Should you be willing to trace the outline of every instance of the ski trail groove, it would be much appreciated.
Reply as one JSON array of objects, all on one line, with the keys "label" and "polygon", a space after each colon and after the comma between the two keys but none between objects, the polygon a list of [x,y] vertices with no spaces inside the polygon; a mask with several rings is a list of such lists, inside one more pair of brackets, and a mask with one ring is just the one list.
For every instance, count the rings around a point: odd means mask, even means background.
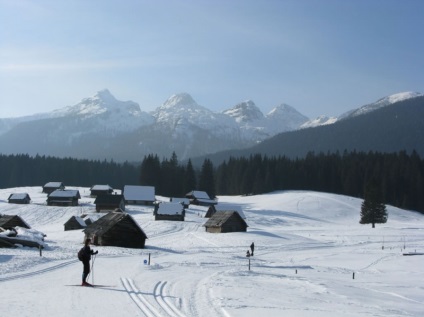
[{"label": "ski trail groove", "polygon": [[164,291],[165,285],[167,284],[166,280],[164,283],[160,281],[155,285],[154,292],[155,299],[160,306],[171,316],[186,317],[178,308],[166,299],[167,296]]},{"label": "ski trail groove", "polygon": [[147,317],[160,317],[161,315],[144,297],[140,292],[135,286],[132,280],[125,278],[121,278],[122,285],[123,285],[126,291],[137,306],[139,308],[141,313],[142,313]]}]

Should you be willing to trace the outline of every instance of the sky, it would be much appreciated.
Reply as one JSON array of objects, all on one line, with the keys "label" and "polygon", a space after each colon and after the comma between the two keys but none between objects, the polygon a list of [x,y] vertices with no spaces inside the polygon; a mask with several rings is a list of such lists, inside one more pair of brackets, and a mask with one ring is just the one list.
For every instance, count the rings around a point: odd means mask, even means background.
[{"label": "sky", "polygon": [[[99,253],[91,260],[92,270],[87,282],[104,286],[95,289],[81,286],[82,264],[76,257],[84,239],[82,229],[64,231],[64,225],[72,216],[84,214],[97,219],[102,213],[95,212],[95,198],[91,198],[89,188],[71,187],[80,191],[79,206],[71,207],[46,206],[46,195],[37,187],[0,189],[0,213],[18,215],[31,226],[31,230],[17,229],[19,239],[29,239],[44,245],[41,257],[38,249],[28,247],[2,248],[0,254],[0,280],[1,302],[7,305],[7,316],[33,317],[40,316],[70,316],[223,317],[356,317],[360,316],[409,317],[423,315],[424,291],[422,284],[424,273],[423,259],[424,217],[420,213],[387,206],[388,221],[373,228],[359,223],[362,199],[339,195],[306,191],[283,191],[251,196],[218,196],[219,205],[242,207],[248,227],[246,232],[210,233],[205,231],[205,210],[192,205],[186,210],[185,221],[154,221],[153,206],[127,205],[125,210],[143,230],[148,238],[144,249],[91,245]],[[33,201],[29,204],[8,204],[7,200],[11,192],[27,192]],[[254,256],[247,259],[246,252],[254,241]],[[37,240],[36,232],[47,234],[43,241]],[[155,196],[159,201],[170,201],[167,197]]]},{"label": "sky", "polygon": [[337,116],[350,110],[392,94],[407,91],[424,92],[424,42],[421,37],[424,30],[424,0],[319,0],[232,0],[183,0],[179,1],[163,0],[77,0],[67,1],[45,0],[0,0],[0,118],[21,116],[45,112],[73,105],[103,89],[108,89],[119,100],[131,100],[137,102],[143,111],[152,111],[174,94],[188,92],[198,104],[217,112],[228,109],[241,102],[250,99],[265,113],[281,103],[287,103],[311,119],[320,115]]}]

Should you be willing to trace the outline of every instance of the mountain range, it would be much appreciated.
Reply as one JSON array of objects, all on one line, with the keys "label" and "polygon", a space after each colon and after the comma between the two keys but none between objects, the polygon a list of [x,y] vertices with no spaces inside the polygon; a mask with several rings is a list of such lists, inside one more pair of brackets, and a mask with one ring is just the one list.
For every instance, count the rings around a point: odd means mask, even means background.
[{"label": "mountain range", "polygon": [[[320,128],[337,126],[358,117],[362,117],[399,103],[410,100],[422,99],[423,94],[408,92],[392,95],[353,110],[339,117],[321,117],[311,120],[287,104],[278,104],[266,115],[250,100],[244,101],[220,113],[214,112],[197,104],[188,93],[175,94],[152,112],[142,111],[139,105],[132,101],[118,101],[107,89],[98,92],[93,96],[82,100],[78,104],[62,108],[51,112],[16,118],[8,118],[0,119],[0,146],[2,154],[16,154],[43,155],[91,159],[112,159],[118,161],[141,161],[144,156],[152,153],[162,157],[169,157],[174,151],[180,159],[199,157],[225,151],[253,149],[279,137],[291,135]],[[303,145],[308,148],[306,141],[299,141],[298,147]]]}]

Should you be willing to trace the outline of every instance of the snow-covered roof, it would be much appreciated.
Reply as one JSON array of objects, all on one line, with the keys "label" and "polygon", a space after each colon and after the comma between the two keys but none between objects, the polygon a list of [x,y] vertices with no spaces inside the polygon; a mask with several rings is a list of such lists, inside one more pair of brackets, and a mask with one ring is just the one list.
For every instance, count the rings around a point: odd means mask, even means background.
[{"label": "snow-covered roof", "polygon": [[181,203],[173,202],[163,202],[159,204],[158,207],[157,213],[159,214],[166,215],[181,215],[184,209],[183,205]]},{"label": "snow-covered roof", "polygon": [[194,197],[199,200],[202,199],[211,200],[211,199],[208,194],[204,191],[193,190],[190,194]]},{"label": "snow-covered roof", "polygon": [[188,205],[190,204],[190,200],[187,198],[172,197],[171,200],[171,202],[182,203]]},{"label": "snow-covered roof", "polygon": [[100,191],[109,191],[114,189],[111,186],[107,185],[95,185],[89,190],[94,191],[92,190],[97,191],[95,190]]},{"label": "snow-covered roof", "polygon": [[151,186],[126,185],[124,187],[123,193],[126,201],[127,200],[149,201],[155,201],[155,187]]},{"label": "snow-covered roof", "polygon": [[58,188],[62,186],[63,186],[63,182],[49,182],[45,184],[44,187],[47,187]]},{"label": "snow-covered roof", "polygon": [[50,198],[59,197],[76,197],[80,198],[80,194],[78,190],[54,190],[49,196]]},{"label": "snow-covered roof", "polygon": [[83,227],[86,227],[86,224],[83,218],[76,216],[75,217],[76,221]]},{"label": "snow-covered roof", "polygon": [[14,193],[10,195],[8,199],[11,200],[9,199],[19,200],[24,199],[30,196],[29,195],[28,193]]}]

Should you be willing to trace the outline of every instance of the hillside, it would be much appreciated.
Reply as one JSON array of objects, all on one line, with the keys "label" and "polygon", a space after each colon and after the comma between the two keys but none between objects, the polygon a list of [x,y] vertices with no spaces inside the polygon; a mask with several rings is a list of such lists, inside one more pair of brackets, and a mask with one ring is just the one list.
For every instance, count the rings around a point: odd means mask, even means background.
[{"label": "hillside", "polygon": [[[424,146],[422,139],[424,132],[424,96],[398,102],[362,115],[353,116],[348,119],[338,121],[333,124],[282,133],[275,136],[247,149],[221,152],[207,156],[214,164],[218,164],[231,156],[236,157],[247,156],[258,153],[269,156],[285,156],[289,158],[305,157],[308,152],[325,153],[360,151],[366,152],[370,151],[388,153],[403,151],[411,152],[415,150],[420,156],[424,156]],[[203,162],[204,157],[192,161],[196,164]]]},{"label": "hillside", "polygon": [[[29,248],[3,249],[0,255],[2,302],[7,304],[7,314],[13,316],[52,316],[56,315],[77,316],[111,316],[115,315],[144,316],[264,316],[421,316],[424,299],[422,256],[402,256],[402,252],[423,252],[424,232],[424,219],[422,215],[388,206],[389,221],[373,229],[368,225],[359,225],[360,200],[350,197],[314,192],[292,191],[271,193],[257,196],[220,196],[218,202],[241,205],[249,227],[245,233],[209,234],[202,227],[206,220],[200,210],[193,208],[187,211],[186,222],[154,221],[151,207],[127,206],[127,210],[141,226],[148,236],[145,249],[128,249],[113,247],[92,247],[99,251],[90,280],[106,286],[98,289],[68,286],[80,283],[82,266],[75,256],[84,238],[81,230],[64,232],[63,225],[72,215],[93,212],[94,206],[88,188],[79,188],[82,198],[78,207],[49,207],[45,205],[46,195],[41,193],[41,187],[0,189],[0,213],[21,215],[34,229],[47,233],[46,245],[41,258],[38,250]],[[7,204],[7,197],[14,192],[28,192],[33,200],[30,205]],[[253,240],[256,247],[250,271],[245,253]],[[143,264],[151,255],[151,265]]]}]

